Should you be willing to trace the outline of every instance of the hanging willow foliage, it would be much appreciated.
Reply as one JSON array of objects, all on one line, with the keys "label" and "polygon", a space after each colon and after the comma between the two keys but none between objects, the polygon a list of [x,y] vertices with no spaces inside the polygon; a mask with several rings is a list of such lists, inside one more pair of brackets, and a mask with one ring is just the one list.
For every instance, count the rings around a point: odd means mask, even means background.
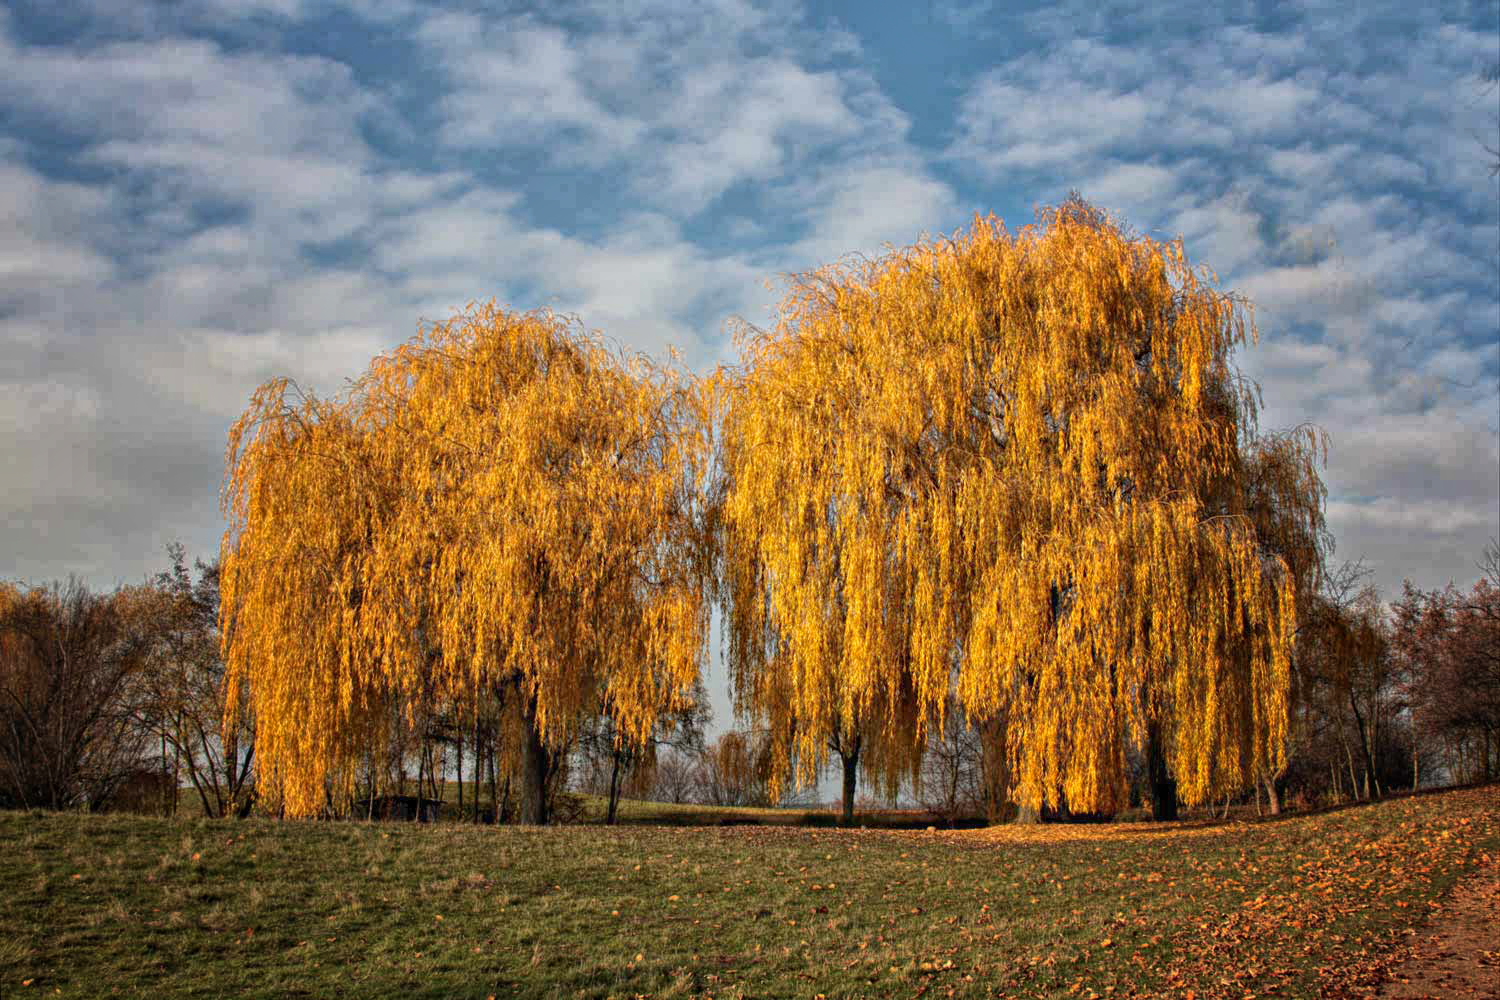
[{"label": "hanging willow foliage", "polygon": [[399,711],[446,703],[472,707],[479,692],[507,692],[520,721],[519,751],[563,747],[583,713],[603,701],[623,741],[646,742],[660,714],[682,706],[698,676],[708,621],[707,564],[697,510],[709,442],[703,393],[679,373],[621,357],[573,324],[546,312],[513,314],[488,304],[434,326],[372,364],[337,400],[301,398],[284,378],[263,385],[230,433],[223,501],[230,523],[223,542],[222,604],[229,691],[244,677],[259,725],[257,752],[263,787],[278,792],[289,816],[314,814],[331,796],[352,796],[356,766]]},{"label": "hanging willow foliage", "polygon": [[[1122,804],[1126,747],[1158,732],[1184,801],[1195,804],[1282,769],[1287,721],[1288,662],[1296,614],[1290,562],[1306,573],[1319,553],[1303,551],[1321,532],[1322,488],[1315,469],[1316,434],[1305,428],[1257,445],[1253,389],[1232,365],[1232,351],[1254,333],[1248,310],[1188,264],[1180,245],[1132,236],[1087,204],[1074,199],[1014,235],[991,217],[954,236],[792,277],[774,328],[743,337],[744,362],[723,396],[722,468],[717,500],[729,660],[745,710],[774,720],[798,762],[820,760],[822,734],[858,723],[875,727],[884,767],[908,764],[954,685],[970,718],[1003,721],[1013,798],[1024,806],[1106,811]],[[1276,539],[1259,539],[1256,521],[1286,528]],[[1256,501],[1275,510],[1248,510],[1251,479]]]}]

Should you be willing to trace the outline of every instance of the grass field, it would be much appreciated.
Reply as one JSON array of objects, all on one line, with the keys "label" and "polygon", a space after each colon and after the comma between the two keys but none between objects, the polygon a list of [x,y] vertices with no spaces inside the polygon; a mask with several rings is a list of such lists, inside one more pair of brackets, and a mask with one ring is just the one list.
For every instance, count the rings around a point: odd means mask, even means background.
[{"label": "grass field", "polygon": [[1267,996],[1358,995],[1464,875],[1500,856],[1500,787],[1487,787],[1259,823],[1014,827],[955,832],[848,831],[783,827],[474,828],[461,825],[242,822],[13,813],[0,815],[0,996],[287,997],[538,997]]}]

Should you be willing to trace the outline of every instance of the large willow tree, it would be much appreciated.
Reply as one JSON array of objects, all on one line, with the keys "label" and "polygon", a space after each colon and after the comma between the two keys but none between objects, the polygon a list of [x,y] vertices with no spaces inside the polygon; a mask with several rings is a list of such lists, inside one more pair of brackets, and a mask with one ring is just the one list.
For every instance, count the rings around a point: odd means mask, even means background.
[{"label": "large willow tree", "polygon": [[697,678],[708,619],[704,553],[696,512],[708,439],[700,393],[675,373],[615,354],[596,338],[549,313],[512,314],[487,304],[426,330],[411,342],[382,357],[338,400],[303,399],[285,379],[263,385],[230,434],[224,503],[231,522],[223,544],[222,584],[225,657],[232,679],[245,678],[255,714],[262,786],[279,795],[288,815],[314,814],[330,799],[351,798],[358,765],[395,719],[444,704],[472,708],[481,693],[498,695],[513,724],[506,757],[521,786],[521,820],[545,821],[544,784],[552,755],[570,739],[582,714],[604,704],[622,741],[647,742],[661,714],[683,706]]},{"label": "large willow tree", "polygon": [[[774,328],[747,336],[744,363],[725,394],[719,524],[730,661],[746,710],[773,720],[798,761],[818,761],[829,732],[872,732],[886,764],[908,763],[955,687],[966,715],[1003,734],[1011,794],[1026,809],[1110,810],[1122,803],[1127,746],[1149,747],[1192,804],[1282,770],[1288,719],[1288,670],[1296,612],[1289,554],[1303,564],[1317,555],[1289,551],[1299,510],[1322,518],[1311,432],[1282,435],[1270,450],[1257,445],[1255,398],[1231,359],[1253,330],[1247,310],[1186,261],[1180,245],[1133,236],[1082,201],[1072,200],[1015,235],[989,218],[954,236],[792,277]],[[1257,524],[1288,527],[1274,541],[1258,537]],[[1292,504],[1290,514],[1252,510],[1251,503]]]}]

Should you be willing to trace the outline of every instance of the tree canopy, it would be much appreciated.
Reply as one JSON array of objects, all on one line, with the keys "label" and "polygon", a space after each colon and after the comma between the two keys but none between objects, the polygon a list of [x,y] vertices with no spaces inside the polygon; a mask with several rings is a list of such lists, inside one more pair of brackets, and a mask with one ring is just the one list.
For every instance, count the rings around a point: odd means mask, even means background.
[{"label": "tree canopy", "polygon": [[875,734],[883,769],[907,766],[955,688],[970,719],[1002,721],[1013,796],[1021,805],[1095,811],[1120,804],[1127,743],[1159,742],[1185,801],[1195,804],[1281,770],[1284,753],[1297,576],[1319,558],[1323,487],[1316,473],[1317,434],[1306,428],[1264,440],[1257,435],[1255,391],[1233,366],[1233,351],[1255,333],[1249,309],[1188,262],[1180,245],[1138,237],[1076,198],[1014,234],[990,217],[955,235],[793,276],[772,329],[746,331],[743,363],[724,394],[721,479],[716,496],[730,663],[747,712],[772,719],[783,740],[780,763],[816,767],[827,733],[861,727]]},{"label": "tree canopy", "polygon": [[534,823],[546,817],[540,789],[548,755],[564,746],[582,714],[604,703],[622,740],[646,742],[661,712],[682,705],[697,678],[709,615],[697,510],[708,440],[701,393],[679,372],[613,351],[597,336],[549,312],[510,313],[488,303],[436,325],[382,356],[337,399],[303,396],[284,378],[263,385],[229,435],[224,503],[230,522],[222,550],[224,646],[232,696],[243,677],[257,718],[262,791],[279,795],[288,815],[307,815],[352,790],[357,765],[392,714],[447,700],[469,706],[481,690],[503,695],[516,725],[507,760],[526,788],[521,815]]}]

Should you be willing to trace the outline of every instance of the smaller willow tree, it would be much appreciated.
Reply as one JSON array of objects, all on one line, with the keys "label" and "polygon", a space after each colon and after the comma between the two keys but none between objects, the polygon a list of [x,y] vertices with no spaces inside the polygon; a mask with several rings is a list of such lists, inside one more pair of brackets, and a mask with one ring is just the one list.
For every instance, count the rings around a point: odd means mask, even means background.
[{"label": "smaller willow tree", "polygon": [[331,800],[351,800],[359,763],[396,718],[414,719],[444,704],[473,713],[480,693],[496,695],[503,707],[505,764],[518,782],[522,822],[546,821],[545,783],[554,756],[569,742],[583,714],[604,706],[622,743],[645,744],[662,714],[685,707],[699,673],[709,615],[698,502],[708,442],[701,392],[677,373],[618,355],[575,324],[545,312],[514,314],[488,304],[427,329],[411,342],[373,361],[368,372],[337,400],[295,399],[286,379],[263,385],[230,433],[224,503],[231,522],[224,541],[222,578],[225,659],[232,679],[245,678],[255,715],[262,782],[293,816],[313,814]]},{"label": "smaller willow tree", "polygon": [[1314,432],[1297,431],[1257,445],[1255,394],[1232,365],[1232,352],[1253,330],[1245,308],[1187,263],[1180,247],[1134,236],[1075,198],[1015,235],[994,219],[977,219],[968,232],[793,277],[773,330],[749,332],[742,367],[724,395],[723,468],[717,500],[731,666],[747,710],[780,721],[798,758],[820,759],[824,734],[874,727],[886,766],[913,761],[955,688],[965,715],[1003,738],[1009,792],[1024,810],[1112,811],[1124,801],[1126,747],[1148,747],[1161,766],[1159,787],[1194,804],[1282,770],[1298,566],[1318,559],[1301,527],[1322,517]]},{"label": "smaller willow tree", "polygon": [[1265,790],[1271,814],[1278,814],[1282,806],[1278,786],[1289,764],[1309,735],[1309,698],[1317,680],[1309,674],[1306,647],[1320,616],[1321,592],[1326,582],[1326,562],[1334,547],[1325,523],[1324,508],[1327,492],[1317,473],[1314,457],[1326,454],[1326,435],[1309,425],[1287,431],[1254,436],[1244,444],[1244,504],[1265,558],[1277,560],[1285,569],[1297,611],[1296,640],[1289,673],[1288,752],[1280,760],[1278,769],[1259,772],[1257,777]]},{"label": "smaller willow tree", "polygon": [[893,791],[903,775],[915,777],[922,757],[923,702],[934,692],[916,687],[918,672],[941,696],[947,686],[948,662],[913,662],[924,636],[913,634],[904,559],[918,552],[899,537],[901,476],[866,419],[875,373],[837,329],[824,337],[788,335],[751,340],[752,357],[740,374],[723,381],[720,477],[716,487],[721,599],[726,610],[727,654],[738,711],[768,731],[773,796],[788,782],[811,783],[831,752],[842,766],[842,822],[851,823],[860,769]]}]

